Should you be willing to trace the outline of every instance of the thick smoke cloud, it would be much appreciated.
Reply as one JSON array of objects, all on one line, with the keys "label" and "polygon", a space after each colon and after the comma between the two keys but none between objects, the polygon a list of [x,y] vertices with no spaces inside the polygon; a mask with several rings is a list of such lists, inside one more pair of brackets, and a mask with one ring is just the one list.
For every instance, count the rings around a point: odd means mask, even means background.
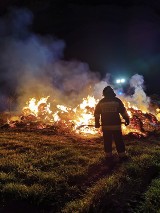
[{"label": "thick smoke cloud", "polygon": [[1,96],[12,96],[14,92],[18,97],[18,101],[22,102],[34,96],[39,97],[50,95],[62,100],[66,99],[64,95],[71,95],[75,98],[78,93],[82,93],[87,88],[97,81],[96,73],[90,72],[88,64],[76,61],[68,62],[63,60],[63,54],[65,46],[64,41],[58,39],[53,36],[47,36],[43,37],[39,35],[34,34],[29,31],[29,28],[33,20],[33,16],[31,12],[25,9],[12,9],[8,15],[0,19],[0,70]]},{"label": "thick smoke cloud", "polygon": [[[1,86],[0,97],[0,110],[5,110],[7,109],[12,110],[11,104],[18,101],[17,105],[20,109],[28,99],[34,97],[39,98],[49,96],[52,102],[59,104],[66,104],[73,105],[81,102],[83,98],[88,95],[93,95],[98,99],[102,98],[102,92],[105,86],[110,85],[116,90],[110,81],[110,76],[108,73],[105,78],[100,82],[100,77],[96,72],[91,72],[87,63],[76,61],[67,61],[63,60],[63,55],[65,46],[65,42],[52,36],[42,36],[32,33],[29,29],[33,20],[33,16],[31,12],[25,9],[12,9],[8,15],[0,19],[0,82]],[[143,76],[136,74],[130,80],[130,86],[134,91],[132,96],[127,96],[123,94],[121,97],[122,100],[127,100],[139,108],[143,108],[147,111],[150,100],[146,95],[144,91],[144,81]]]}]

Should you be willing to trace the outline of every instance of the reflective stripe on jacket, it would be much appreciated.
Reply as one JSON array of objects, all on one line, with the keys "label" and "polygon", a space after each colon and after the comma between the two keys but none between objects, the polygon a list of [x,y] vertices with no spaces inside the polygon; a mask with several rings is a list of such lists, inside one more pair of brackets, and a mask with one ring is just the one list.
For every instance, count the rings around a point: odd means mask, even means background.
[{"label": "reflective stripe on jacket", "polygon": [[112,129],[114,125],[116,129],[117,128],[119,128],[115,126],[119,126],[120,128],[121,122],[120,113],[125,120],[128,119],[129,119],[127,112],[122,102],[119,98],[115,97],[106,97],[102,99],[101,99],[97,105],[95,109],[94,115],[95,117],[95,122],[100,122],[100,117],[101,119],[102,126],[107,126],[108,130],[109,128]]}]

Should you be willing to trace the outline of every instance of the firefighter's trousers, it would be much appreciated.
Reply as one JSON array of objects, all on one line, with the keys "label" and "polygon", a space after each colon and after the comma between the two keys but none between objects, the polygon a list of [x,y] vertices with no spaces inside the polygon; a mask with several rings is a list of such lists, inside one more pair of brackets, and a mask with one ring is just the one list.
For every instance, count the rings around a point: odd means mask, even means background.
[{"label": "firefighter's trousers", "polygon": [[122,131],[120,130],[103,130],[104,147],[104,151],[109,154],[112,154],[112,143],[114,140],[116,147],[116,149],[119,155],[123,154],[122,155],[125,153],[125,146],[122,135]]}]

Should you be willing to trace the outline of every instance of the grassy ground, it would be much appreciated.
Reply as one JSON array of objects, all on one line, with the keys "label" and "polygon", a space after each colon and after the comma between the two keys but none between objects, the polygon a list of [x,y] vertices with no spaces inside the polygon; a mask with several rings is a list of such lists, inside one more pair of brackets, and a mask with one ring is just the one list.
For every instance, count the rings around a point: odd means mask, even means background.
[{"label": "grassy ground", "polygon": [[125,138],[126,147],[130,157],[128,162],[124,163],[118,163],[114,147],[115,161],[115,165],[111,170],[104,158],[102,138],[92,137],[83,137],[72,135],[57,135],[51,132],[38,131],[36,132],[31,132],[0,130],[0,212],[48,212],[99,212],[111,213],[136,212],[144,212],[149,213],[160,212],[160,136],[154,136],[147,139],[137,139]]}]

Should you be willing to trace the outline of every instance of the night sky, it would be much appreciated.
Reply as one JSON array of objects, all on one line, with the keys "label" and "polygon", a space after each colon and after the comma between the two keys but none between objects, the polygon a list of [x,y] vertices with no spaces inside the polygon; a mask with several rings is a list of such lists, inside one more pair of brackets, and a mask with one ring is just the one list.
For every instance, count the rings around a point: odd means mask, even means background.
[{"label": "night sky", "polygon": [[33,23],[30,27],[33,32],[43,35],[51,35],[65,41],[64,60],[77,60],[88,63],[90,69],[94,72],[100,72],[102,79],[109,72],[112,76],[113,80],[117,77],[125,77],[128,79],[136,73],[144,76],[146,91],[149,95],[155,93],[160,94],[159,86],[160,54],[160,2],[158,1],[133,0],[129,1],[116,1],[112,0],[100,1],[80,1],[62,1],[58,0],[54,1],[48,0],[44,1],[40,0],[32,1],[8,1],[5,0],[0,2],[0,12],[1,16],[5,15],[11,7],[25,7],[31,10],[34,16]]}]

